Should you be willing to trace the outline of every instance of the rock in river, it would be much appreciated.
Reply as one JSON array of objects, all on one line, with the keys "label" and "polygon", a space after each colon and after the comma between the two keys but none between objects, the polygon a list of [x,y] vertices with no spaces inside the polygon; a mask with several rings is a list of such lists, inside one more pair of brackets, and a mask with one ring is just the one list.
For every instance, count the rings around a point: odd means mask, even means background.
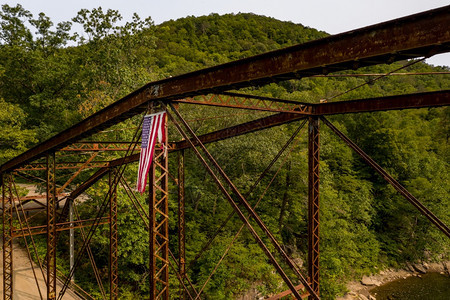
[{"label": "rock in river", "polygon": [[363,276],[362,280],[361,281],[362,284],[368,286],[373,286],[373,285],[377,286],[381,285],[381,282],[377,280],[371,278],[367,276]]}]

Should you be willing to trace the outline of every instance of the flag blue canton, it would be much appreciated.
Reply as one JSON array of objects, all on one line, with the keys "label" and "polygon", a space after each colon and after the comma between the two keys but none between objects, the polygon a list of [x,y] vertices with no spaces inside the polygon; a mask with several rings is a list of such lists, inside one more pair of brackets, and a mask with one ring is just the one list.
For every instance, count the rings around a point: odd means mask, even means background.
[{"label": "flag blue canton", "polygon": [[152,120],[152,116],[149,115],[144,117],[142,131],[142,137],[141,148],[147,148],[150,135],[150,131]]}]

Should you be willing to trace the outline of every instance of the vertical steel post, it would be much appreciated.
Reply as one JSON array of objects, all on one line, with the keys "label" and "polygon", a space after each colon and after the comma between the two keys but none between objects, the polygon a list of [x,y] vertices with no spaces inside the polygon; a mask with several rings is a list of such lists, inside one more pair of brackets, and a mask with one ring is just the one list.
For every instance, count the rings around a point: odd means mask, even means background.
[{"label": "vertical steel post", "polygon": [[118,243],[117,218],[117,185],[114,185],[114,179],[117,175],[117,170],[113,168],[109,173],[109,182],[111,191],[110,198],[110,272],[109,276],[110,280],[110,300],[118,300]]},{"label": "vertical steel post", "polygon": [[[74,227],[73,210],[74,201],[71,197],[67,198],[67,199],[69,207],[69,220],[70,224],[69,235],[69,263],[70,269],[72,269],[74,265],[74,230],[73,225]],[[74,283],[75,280],[75,275],[74,274],[71,278],[71,279]]]},{"label": "vertical steel post", "polygon": [[156,244],[156,237],[155,224],[156,212],[154,208],[155,196],[156,192],[155,183],[155,165],[152,161],[149,172],[149,268],[150,274],[149,278],[150,282],[150,295],[149,300],[155,300],[158,293],[156,287],[157,282],[156,279],[156,271],[157,273],[156,265],[156,261],[155,250],[158,246]]},{"label": "vertical steel post", "polygon": [[[168,189],[168,155],[167,146],[162,149],[155,149],[155,153],[149,174],[149,203],[150,231],[149,235],[150,257],[150,299],[169,299],[169,240]],[[165,128],[167,139],[167,124]]]},{"label": "vertical steel post", "polygon": [[47,267],[47,299],[56,299],[56,220],[56,204],[57,200],[56,197],[55,174],[55,153],[53,152],[48,154],[47,155]]},{"label": "vertical steel post", "polygon": [[[309,157],[308,164],[309,171],[308,174],[308,191],[309,189],[308,198],[308,270],[310,283],[313,290],[319,295],[319,154],[320,148],[319,121],[318,117],[309,117],[309,128],[308,157]],[[310,299],[314,299],[311,296]]]},{"label": "vertical steel post", "polygon": [[[185,215],[185,195],[184,184],[185,180],[184,165],[185,155],[184,150],[178,151],[178,229],[179,251],[179,271],[182,281],[185,276]],[[180,284],[180,299],[184,299],[185,295],[184,291]]]},{"label": "vertical steel post", "polygon": [[[3,224],[3,299],[8,300],[13,299],[13,236],[12,238],[13,230],[13,202],[14,200],[11,188],[11,179],[9,174],[3,174],[0,178],[2,186]],[[9,192],[6,192],[7,188]]]}]

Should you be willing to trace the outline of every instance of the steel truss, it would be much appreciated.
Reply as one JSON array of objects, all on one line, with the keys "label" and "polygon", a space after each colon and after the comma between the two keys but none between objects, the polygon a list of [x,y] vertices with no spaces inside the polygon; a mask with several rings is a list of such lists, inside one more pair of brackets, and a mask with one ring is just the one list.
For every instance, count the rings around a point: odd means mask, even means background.
[{"label": "steel truss", "polygon": [[[189,135],[195,140],[197,144],[205,154],[209,163],[205,159],[196,148],[186,133],[170,113],[168,114],[171,120],[185,139],[190,141],[192,149],[220,189],[242,221],[246,225],[258,244],[267,256],[276,269],[279,274],[297,299],[301,299],[301,296],[295,288],[295,287],[275,258],[273,254],[265,244],[242,211],[238,204],[227,190],[226,186],[231,190],[233,195],[239,199],[239,203],[245,208],[250,215],[271,241],[273,245],[286,264],[291,268],[310,295],[318,299],[318,297],[300,272],[295,264],[287,255],[279,243],[278,243],[273,235],[255,212],[208,151],[172,104],[171,109],[181,121]],[[220,178],[217,176],[212,168],[219,174]]]},{"label": "steel truss", "polygon": [[[310,199],[309,217],[310,225],[309,246],[310,250],[309,279],[312,288],[318,290],[319,285],[318,277],[319,273],[318,256],[319,258],[318,243],[319,238],[318,231],[318,152],[319,147],[318,136],[318,117],[310,117],[310,140],[309,144],[310,152],[310,184],[315,189],[310,189],[310,193],[315,194]],[[187,138],[172,147],[172,150],[186,148],[185,143],[192,143],[188,146],[201,145],[201,141],[210,142],[262,129],[298,120],[304,118],[297,115],[284,114],[280,114],[254,121],[210,134],[199,137]],[[73,226],[69,222],[57,223],[55,226],[57,231],[88,226],[94,223],[95,219],[91,220],[80,220],[72,222]],[[13,236],[23,236],[27,235],[44,233],[47,231],[41,226],[37,226],[28,228],[33,232],[28,233],[23,230],[14,229]],[[183,278],[183,271],[182,259],[183,255],[182,244],[180,243],[179,255],[179,273],[176,275]],[[178,184],[180,185],[180,194],[182,193],[181,187],[184,180],[182,177],[183,172],[182,165],[180,162]],[[51,176],[52,172],[51,165],[55,165],[54,161],[52,163],[52,155],[49,158],[49,183],[52,183]],[[180,218],[179,222],[180,230],[179,234],[182,234],[182,204],[180,201]],[[76,196],[83,191],[75,190],[71,195]],[[97,179],[102,177],[98,175],[103,172],[98,172],[92,176]],[[158,250],[163,249],[159,243],[155,243]],[[102,224],[109,223],[107,219],[96,224]],[[91,183],[83,186],[86,188],[93,184]],[[295,286],[294,289],[298,290],[300,286]],[[158,178],[154,178],[156,182],[160,181]],[[109,165],[114,165],[114,162],[110,162]],[[127,159],[127,162],[135,161]],[[110,199],[114,199],[114,193]],[[114,293],[111,293],[111,297],[114,297]],[[123,158],[118,161],[124,162]],[[160,154],[155,157],[160,158]],[[113,237],[111,241],[113,247]],[[182,238],[178,238],[181,243]],[[49,188],[50,193],[53,189]]]},{"label": "steel truss", "polygon": [[319,119],[316,117],[309,117],[308,144],[308,156],[309,160],[308,165],[309,170],[308,175],[308,192],[309,190],[308,199],[308,273],[312,289],[319,295],[319,212],[319,154],[320,150]]},{"label": "steel truss", "polygon": [[[13,299],[13,271],[12,242],[15,237],[31,237],[36,234],[47,234],[46,282],[48,299],[56,299],[56,241],[58,232],[80,228],[83,245],[58,298],[62,298],[80,258],[80,253],[87,251],[103,297],[107,299],[89,244],[97,225],[109,223],[110,241],[110,267],[109,271],[110,299],[118,299],[118,283],[117,186],[120,182],[149,231],[151,299],[169,299],[169,265],[180,281],[180,298],[200,299],[203,288],[197,291],[186,274],[185,241],[184,149],[191,149],[212,177],[223,194],[279,273],[290,290],[274,296],[270,300],[292,295],[298,299],[306,298],[319,299],[320,291],[319,171],[320,149],[319,119],[357,153],[401,194],[446,235],[450,237],[450,229],[356,145],[326,119],[325,115],[394,110],[412,108],[449,106],[450,102],[450,90],[376,98],[324,103],[306,103],[233,93],[229,90],[286,80],[326,74],[337,71],[425,56],[448,51],[450,46],[450,5],[442,8],[329,37],[319,40],[148,84],[70,128],[2,165],[0,169],[2,192],[3,229],[4,299]],[[309,120],[308,165],[308,278],[304,277],[301,272],[251,206],[207,150],[205,144],[296,121]],[[139,160],[137,136],[132,141],[86,142],[81,139],[147,110],[155,101],[162,101],[172,108],[171,121],[184,138],[156,151],[149,178],[149,212],[144,211],[123,176],[124,165]],[[179,103],[225,107],[272,112],[276,114],[238,125],[197,136],[173,105]],[[13,228],[14,208],[18,219],[27,212],[22,206],[27,201],[38,201],[40,197],[20,198],[13,191],[11,172],[24,172],[26,178],[31,171],[46,171],[46,203],[41,205],[47,212],[46,225],[30,226],[25,216],[26,228],[19,219],[20,228]],[[75,207],[76,220],[67,220],[70,213],[70,203],[108,173],[109,175],[109,190],[96,218],[81,220]],[[168,152],[180,151],[178,159],[178,258],[169,250],[168,169]],[[69,194],[63,192],[81,171],[94,168],[98,170]],[[84,161],[56,161],[55,152],[62,152],[66,155],[85,153],[92,155]],[[109,161],[94,161],[95,156],[102,151],[126,152],[123,158]],[[76,170],[61,187],[56,188],[56,170]],[[253,220],[272,244],[272,249],[267,246],[249,221]],[[68,199],[58,218],[57,205],[65,195]],[[22,207],[22,213],[18,212],[16,204]],[[289,276],[285,271],[286,265],[290,270]],[[86,235],[85,227],[91,227]],[[103,216],[109,210],[109,217]]]},{"label": "steel truss", "polygon": [[11,176],[8,174],[2,174],[1,179],[2,183],[3,215],[3,299],[13,299],[13,229],[13,214],[14,198],[12,190]]},{"label": "steel truss", "polygon": [[[185,153],[183,150],[178,152],[178,176],[177,180],[178,196],[178,244],[179,272],[183,281],[186,275],[186,268],[185,264],[186,262],[185,251],[185,234],[186,230],[185,225],[185,184],[185,174],[184,170],[185,166]],[[185,293],[181,286],[180,289],[180,299],[185,299]]]},{"label": "steel truss", "polygon": [[109,185],[112,191],[110,195],[110,210],[109,214],[110,220],[110,244],[109,261],[110,269],[109,267],[110,290],[110,300],[118,300],[118,246],[117,215],[118,211],[117,200],[117,186],[114,186],[114,179],[117,174],[117,170],[113,167],[110,171]]},{"label": "steel truss", "polygon": [[57,200],[56,195],[56,187],[55,178],[56,174],[55,165],[56,163],[55,154],[54,152],[47,155],[47,266],[46,264],[47,272],[47,299],[56,299],[56,229],[56,204]]},{"label": "steel truss", "polygon": [[[64,152],[96,152],[101,151],[99,152],[110,151],[128,151],[128,147],[131,142],[82,142],[78,143],[74,143],[60,149],[59,151]],[[136,151],[140,150],[140,145],[136,145]]]},{"label": "steel truss", "polygon": [[[150,256],[150,299],[169,299],[169,206],[168,182],[169,178],[168,161],[168,152],[166,147],[155,151],[153,162],[150,168],[149,179],[149,205],[150,227],[149,234]],[[167,125],[164,129],[167,137]]]},{"label": "steel truss", "polygon": [[[192,284],[187,275],[182,276],[179,271],[181,267],[178,262],[179,258],[176,257],[169,248],[169,252],[171,260],[169,258],[169,265],[175,273],[179,282],[185,293],[191,299],[193,299],[190,291],[186,285],[184,282],[186,279],[191,290],[194,295],[198,295],[198,294],[195,288]],[[129,199],[141,218],[146,228],[150,231],[149,222],[150,218],[147,211],[143,207],[137,199],[133,191],[127,182],[122,178],[121,180],[121,184],[124,188]],[[158,247],[160,245],[156,242]]]},{"label": "steel truss", "polygon": [[[78,220],[65,222],[59,222],[55,224],[55,228],[56,232],[67,231],[67,230],[83,228],[87,228],[93,225],[96,220],[94,219],[86,219],[82,220]],[[46,234],[47,230],[46,225],[40,225],[38,226],[31,226],[25,229],[14,228],[13,233],[12,232],[14,238],[18,237],[22,237],[35,235]],[[98,223],[100,225],[110,224],[109,217],[102,217]]]},{"label": "steel truss", "polygon": [[380,175],[390,184],[407,200],[419,210],[419,212],[429,219],[438,229],[450,238],[450,230],[448,226],[444,223],[427,208],[417,199],[410,193],[385,170],[360,148],[344,134],[340,131],[332,124],[326,119],[323,116],[322,119],[327,126],[339,137],[352,149],[371,167]]},{"label": "steel truss", "polygon": [[48,140],[11,160],[0,167],[0,172],[12,170],[52,149],[56,150],[64,146],[146,110],[149,102],[178,100],[191,96],[225,92],[234,89],[270,83],[351,69],[355,69],[365,66],[426,56],[449,51],[450,41],[450,5],[441,8],[370,26],[283,49],[186,74],[150,83]]},{"label": "steel truss", "polygon": [[265,97],[261,97],[249,95],[233,93],[224,93],[221,95],[219,94],[203,95],[193,98],[186,98],[172,101],[176,103],[183,103],[199,105],[203,105],[223,107],[233,108],[250,109],[261,111],[280,112],[285,112],[308,115],[312,113],[312,105],[309,103],[302,103],[295,101],[283,100]]}]

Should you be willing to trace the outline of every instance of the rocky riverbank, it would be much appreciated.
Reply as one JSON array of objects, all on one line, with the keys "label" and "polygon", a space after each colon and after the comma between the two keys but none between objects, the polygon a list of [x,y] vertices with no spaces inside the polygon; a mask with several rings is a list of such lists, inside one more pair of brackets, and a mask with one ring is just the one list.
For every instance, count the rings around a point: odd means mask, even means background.
[{"label": "rocky riverbank", "polygon": [[380,271],[380,273],[369,276],[365,276],[359,281],[355,281],[347,283],[347,289],[350,291],[342,297],[336,299],[339,300],[354,300],[358,299],[363,300],[373,300],[377,298],[370,294],[370,290],[376,287],[398,279],[405,278],[412,276],[420,276],[426,273],[437,272],[450,275],[450,261],[446,261],[440,263],[406,264],[404,269],[391,269]]}]

